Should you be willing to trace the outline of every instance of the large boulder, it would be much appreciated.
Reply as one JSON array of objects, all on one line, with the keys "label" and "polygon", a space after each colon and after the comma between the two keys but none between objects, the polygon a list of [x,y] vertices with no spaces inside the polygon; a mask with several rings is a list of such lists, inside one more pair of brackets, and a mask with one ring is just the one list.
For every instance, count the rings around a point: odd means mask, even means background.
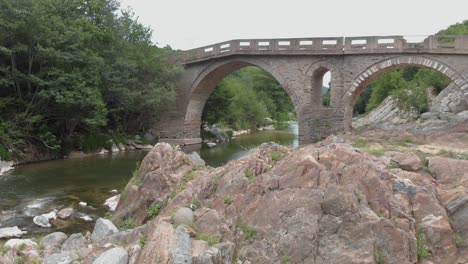
[{"label": "large boulder", "polygon": [[118,230],[115,226],[110,220],[102,218],[99,218],[96,222],[94,229],[91,236],[91,240],[94,242],[104,238],[105,237],[113,234],[118,232]]},{"label": "large boulder", "polygon": [[110,211],[115,211],[119,202],[120,198],[120,194],[111,197],[107,199],[106,200],[104,204],[104,205],[108,207]]},{"label": "large boulder", "polygon": [[62,251],[74,251],[78,250],[87,246],[87,241],[85,237],[80,233],[75,233],[77,234],[72,234],[62,245],[61,247]]},{"label": "large boulder", "polygon": [[128,262],[128,255],[127,251],[122,248],[113,248],[106,251],[99,256],[93,263],[94,264],[127,264]]},{"label": "large boulder", "polygon": [[55,253],[59,253],[60,252],[60,248],[61,246],[68,237],[65,233],[61,232],[56,232],[49,234],[42,238],[40,242],[40,244],[44,249],[44,256],[49,256]]},{"label": "large boulder", "polygon": [[16,247],[20,247],[19,246],[23,245],[30,248],[37,246],[37,243],[35,242],[30,239],[10,239],[3,245],[10,248]]},{"label": "large boulder", "polygon": [[65,220],[69,219],[73,214],[74,213],[74,209],[72,208],[64,208],[62,209],[57,213],[57,217],[60,219]]},{"label": "large boulder", "polygon": [[194,221],[193,211],[191,209],[184,207],[177,210],[173,218],[174,224],[179,225],[183,224],[188,225],[192,225]]},{"label": "large boulder", "polygon": [[439,183],[446,184],[457,184],[465,186],[465,188],[468,188],[468,160],[460,160],[443,157],[429,157],[428,160],[428,165],[429,169],[433,174]]},{"label": "large boulder", "polygon": [[51,227],[51,223],[50,225],[49,220],[46,216],[42,215],[38,215],[40,216],[35,216],[33,219],[34,224],[41,227]]},{"label": "large boulder", "polygon": [[418,171],[422,169],[423,168],[423,164],[420,158],[415,154],[411,152],[405,152],[387,151],[389,152],[385,152],[385,156],[391,157],[391,161],[392,160],[398,164],[398,166],[404,170],[411,171]]},{"label": "large boulder", "polygon": [[44,264],[71,264],[73,261],[72,255],[68,252],[63,252],[59,253],[53,254],[48,257],[47,256],[44,260]]},{"label": "large boulder", "polygon": [[24,234],[28,232],[20,230],[17,226],[16,226],[12,227],[10,227],[0,228],[0,239],[5,238],[21,237]]},{"label": "large boulder", "polygon": [[429,108],[431,112],[437,112],[439,113],[444,112],[448,112],[456,114],[465,110],[468,110],[468,106],[465,95],[463,93],[460,89],[455,83],[451,83],[451,84],[441,91],[437,97],[433,98],[430,104]]}]

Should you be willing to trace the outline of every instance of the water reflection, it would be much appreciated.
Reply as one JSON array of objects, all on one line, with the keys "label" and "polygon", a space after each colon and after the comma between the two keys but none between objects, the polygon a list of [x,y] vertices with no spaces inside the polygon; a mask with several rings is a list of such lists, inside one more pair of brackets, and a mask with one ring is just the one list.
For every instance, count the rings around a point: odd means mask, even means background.
[{"label": "water reflection", "polygon": [[261,131],[250,134],[240,136],[232,139],[231,142],[221,143],[215,147],[211,148],[205,145],[197,145],[187,146],[183,148],[184,152],[189,153],[195,151],[199,153],[202,159],[204,159],[207,164],[214,167],[220,166],[227,163],[228,161],[237,159],[254,151],[254,148],[265,142],[274,142],[291,147],[295,148],[299,146],[298,137],[298,127],[297,123],[292,123],[289,127],[283,130],[271,131]]}]

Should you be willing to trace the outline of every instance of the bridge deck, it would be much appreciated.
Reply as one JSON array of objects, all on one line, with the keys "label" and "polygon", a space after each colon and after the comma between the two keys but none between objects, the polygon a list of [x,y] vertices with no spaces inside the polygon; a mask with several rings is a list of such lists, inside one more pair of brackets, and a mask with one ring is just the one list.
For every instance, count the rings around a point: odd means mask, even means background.
[{"label": "bridge deck", "polygon": [[219,43],[194,49],[175,53],[173,59],[177,62],[183,64],[189,64],[203,61],[215,58],[237,55],[335,55],[358,54],[419,53],[442,54],[468,54],[468,36],[435,35],[427,37],[421,42],[410,42],[402,36],[342,37],[316,38],[296,38],[274,39],[253,39],[233,40]]}]

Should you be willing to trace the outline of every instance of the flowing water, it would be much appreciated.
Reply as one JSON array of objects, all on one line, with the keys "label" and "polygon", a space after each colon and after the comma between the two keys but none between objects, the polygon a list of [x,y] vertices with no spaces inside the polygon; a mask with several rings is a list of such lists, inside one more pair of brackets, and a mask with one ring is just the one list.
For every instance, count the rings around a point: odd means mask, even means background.
[{"label": "flowing water", "polygon": [[[20,166],[0,177],[0,228],[4,227],[17,226],[32,233],[49,233],[56,230],[68,233],[86,230],[92,231],[93,223],[87,223],[79,219],[68,221],[54,220],[52,228],[40,228],[34,225],[32,220],[34,216],[49,212],[56,208],[73,207],[82,215],[88,215],[95,219],[104,215],[108,210],[102,205],[106,199],[114,195],[110,191],[115,189],[120,192],[125,186],[139,162],[143,159],[147,152],[141,151],[134,151],[108,155],[100,155],[69,159],[51,161]],[[237,159],[251,152],[254,148],[262,143],[271,141],[296,148],[298,144],[297,133],[297,124],[291,124],[288,129],[281,131],[262,131],[234,138],[228,143],[220,144],[213,148],[188,146],[183,150],[187,152],[197,151],[208,165],[215,167],[226,163],[230,160]],[[77,204],[82,200],[90,206],[84,208]]]}]

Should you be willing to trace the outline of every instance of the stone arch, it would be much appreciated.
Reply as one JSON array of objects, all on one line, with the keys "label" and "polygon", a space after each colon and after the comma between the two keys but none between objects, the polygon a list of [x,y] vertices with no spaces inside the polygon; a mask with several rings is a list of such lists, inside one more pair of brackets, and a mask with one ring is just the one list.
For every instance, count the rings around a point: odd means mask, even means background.
[{"label": "stone arch", "polygon": [[[306,75],[309,79],[311,83],[311,102],[314,107],[322,107],[322,84],[323,76],[329,71],[331,74],[331,86],[334,87],[337,85],[338,77],[336,70],[336,68],[334,64],[330,62],[325,60],[321,60],[316,62],[310,66],[306,73]],[[333,100],[333,96],[337,91],[331,91],[331,96],[330,107],[334,106],[336,102]]]},{"label": "stone arch", "polygon": [[344,127],[346,131],[350,131],[352,128],[352,118],[354,106],[358,97],[370,83],[383,73],[410,66],[415,66],[435,70],[445,75],[452,80],[465,96],[468,103],[468,82],[463,78],[461,74],[451,67],[441,62],[434,59],[420,56],[400,56],[381,61],[372,65],[359,74],[353,81],[343,96],[342,100],[344,109]]},{"label": "stone arch", "polygon": [[185,138],[200,138],[200,129],[203,109],[209,97],[216,87],[219,82],[228,75],[238,69],[249,66],[254,66],[266,71],[273,76],[288,94],[295,108],[296,113],[298,113],[299,102],[299,98],[279,71],[266,62],[256,58],[234,58],[230,59],[213,62],[200,72],[191,85],[189,93],[186,98],[186,104],[184,122],[184,134]]}]

